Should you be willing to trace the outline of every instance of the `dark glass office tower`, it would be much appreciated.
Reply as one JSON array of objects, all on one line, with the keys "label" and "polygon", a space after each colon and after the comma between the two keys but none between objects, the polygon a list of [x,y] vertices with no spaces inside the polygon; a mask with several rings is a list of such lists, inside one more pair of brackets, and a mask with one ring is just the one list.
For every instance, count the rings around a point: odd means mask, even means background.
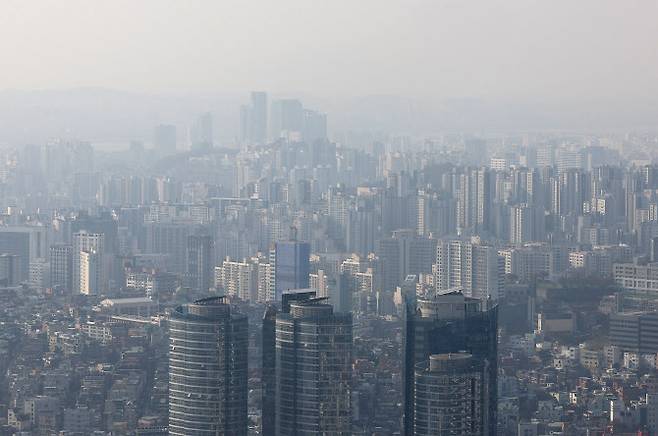
[{"label": "dark glass office tower", "polygon": [[169,321],[170,348],[169,353],[169,435],[188,436],[247,435],[247,365],[248,331],[247,317],[238,313],[221,297],[212,297],[181,306],[171,313]]},{"label": "dark glass office tower", "polygon": [[489,405],[487,397],[481,393],[481,389],[489,384],[482,378],[488,376],[488,371],[483,371],[470,353],[457,353],[439,354],[431,355],[427,361],[416,365],[414,383],[415,392],[414,401],[414,436],[456,435],[478,435],[485,434],[481,426],[483,422],[482,415],[487,412]]},{"label": "dark glass office tower", "polygon": [[310,250],[310,244],[306,242],[294,241],[282,241],[275,244],[275,288],[276,300],[280,301],[283,293],[289,290],[309,288],[309,278],[310,268],[309,264]]},{"label": "dark glass office tower", "polygon": [[276,371],[276,436],[315,435],[330,435],[339,436],[351,434],[351,380],[352,348],[352,321],[351,314],[333,312],[333,308],[322,297],[303,301],[293,301],[276,316]]},{"label": "dark glass office tower", "polygon": [[431,298],[419,299],[415,308],[408,304],[406,312],[404,346],[404,434],[408,436],[414,435],[414,400],[415,396],[414,373],[417,365],[427,362],[431,355],[466,352],[471,354],[478,371],[482,372],[482,385],[478,387],[481,402],[484,408],[478,428],[482,428],[480,435],[495,435],[497,421],[497,308],[488,301],[465,297],[461,292],[452,292],[444,294],[437,294]]},{"label": "dark glass office tower", "polygon": [[289,313],[290,309],[290,303],[294,301],[305,301],[316,297],[316,292],[313,290],[301,290],[297,292],[290,292],[282,294],[282,300],[280,309],[272,305],[267,308],[263,318],[262,333],[262,423],[261,435],[265,436],[274,436],[276,432],[276,324],[277,313]]}]

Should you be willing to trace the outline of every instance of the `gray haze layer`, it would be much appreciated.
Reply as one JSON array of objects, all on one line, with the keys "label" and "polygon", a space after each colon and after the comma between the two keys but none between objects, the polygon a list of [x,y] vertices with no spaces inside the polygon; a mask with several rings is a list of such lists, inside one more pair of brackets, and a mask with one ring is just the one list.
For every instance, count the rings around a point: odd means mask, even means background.
[{"label": "gray haze layer", "polygon": [[[509,0],[501,1],[257,1],[253,2],[144,0],[138,1],[107,1],[24,2],[10,1],[0,3],[0,52],[4,58],[0,74],[0,89],[13,90],[0,95],[0,113],[6,121],[0,127],[0,141],[33,140],[57,134],[63,127],[73,134],[104,137],[103,124],[116,135],[134,137],[151,130],[152,122],[188,122],[199,110],[213,110],[224,141],[235,136],[236,105],[250,89],[263,89],[275,94],[319,101],[316,108],[329,112],[332,131],[352,128],[350,120],[358,119],[360,128],[387,128],[408,132],[446,129],[517,128],[604,128],[649,126],[656,113],[658,66],[657,2],[600,0],[558,1]],[[17,92],[37,89],[59,90],[46,92]]]}]

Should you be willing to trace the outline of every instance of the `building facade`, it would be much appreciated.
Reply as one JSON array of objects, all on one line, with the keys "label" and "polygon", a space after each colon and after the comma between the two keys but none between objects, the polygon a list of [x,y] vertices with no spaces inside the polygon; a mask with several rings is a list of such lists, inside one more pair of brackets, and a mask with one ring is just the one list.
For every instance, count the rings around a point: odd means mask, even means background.
[{"label": "building facade", "polygon": [[404,347],[404,393],[404,435],[411,436],[415,434],[415,373],[417,365],[425,362],[434,354],[458,353],[464,351],[472,355],[474,360],[478,363],[477,369],[481,374],[480,383],[477,387],[479,394],[479,401],[486,405],[486,410],[481,415],[477,427],[483,431],[473,434],[496,435],[497,417],[496,403],[497,395],[497,307],[486,301],[466,297],[462,292],[451,292],[444,294],[438,294],[430,298],[419,299],[416,305],[407,305],[405,320]]},{"label": "building facade", "polygon": [[169,435],[186,436],[247,435],[247,368],[248,328],[247,317],[238,313],[221,297],[212,297],[179,307],[171,313],[169,321],[170,346],[169,351]]},{"label": "building facade", "polygon": [[332,306],[323,299],[309,299],[300,301],[293,301],[276,316],[275,348],[276,378],[276,436],[313,435],[329,435],[344,436],[351,435],[352,314],[334,313]]}]

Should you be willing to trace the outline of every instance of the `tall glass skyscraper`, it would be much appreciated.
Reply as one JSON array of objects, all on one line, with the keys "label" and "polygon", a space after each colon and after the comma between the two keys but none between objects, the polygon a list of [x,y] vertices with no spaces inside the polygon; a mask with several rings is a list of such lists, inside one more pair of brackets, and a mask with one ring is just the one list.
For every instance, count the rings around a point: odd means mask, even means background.
[{"label": "tall glass skyscraper", "polygon": [[290,303],[296,301],[304,301],[312,299],[316,297],[316,291],[305,289],[284,293],[282,296],[281,308],[277,308],[275,305],[271,305],[267,308],[263,318],[262,331],[262,429],[261,434],[264,436],[274,436],[276,432],[276,388],[277,384],[276,373],[276,318],[279,313],[290,313]]},{"label": "tall glass skyscraper", "polygon": [[408,303],[405,318],[404,356],[404,434],[408,436],[414,435],[416,387],[414,382],[417,365],[427,363],[431,355],[466,352],[472,355],[475,369],[470,369],[481,373],[477,388],[478,400],[482,405],[482,413],[478,415],[479,422],[474,426],[482,431],[466,434],[481,435],[496,435],[497,420],[497,307],[486,300],[465,297],[461,292],[450,292],[443,294],[437,294],[429,298],[419,299],[415,307]]},{"label": "tall glass skyscraper", "polygon": [[478,435],[487,434],[482,427],[483,419],[482,415],[487,412],[489,405],[487,396],[482,394],[481,389],[489,384],[481,378],[489,376],[487,371],[481,371],[480,365],[474,360],[472,355],[464,352],[431,355],[428,361],[416,364],[414,382],[415,393],[414,400],[414,436],[454,435]]},{"label": "tall glass skyscraper", "polygon": [[334,313],[332,306],[326,302],[323,297],[298,301],[293,301],[276,316],[275,343],[276,375],[276,435],[281,436],[310,435],[351,435],[351,386],[352,342],[352,316],[347,313]]},{"label": "tall glass skyscraper", "polygon": [[171,314],[169,321],[170,348],[169,353],[169,435],[186,436],[247,435],[247,368],[248,328],[247,317],[238,313],[221,297],[212,297],[178,307]]},{"label": "tall glass skyscraper", "polygon": [[309,279],[310,267],[309,263],[310,251],[310,244],[306,242],[294,241],[280,241],[275,244],[274,262],[275,266],[274,271],[275,277],[274,277],[276,301],[281,301],[281,297],[284,292],[290,290],[309,288]]}]

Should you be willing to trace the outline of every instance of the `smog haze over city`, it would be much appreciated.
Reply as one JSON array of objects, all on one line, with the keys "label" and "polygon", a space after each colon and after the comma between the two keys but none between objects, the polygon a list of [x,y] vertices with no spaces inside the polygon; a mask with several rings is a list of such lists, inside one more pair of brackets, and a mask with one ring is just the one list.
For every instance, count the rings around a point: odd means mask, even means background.
[{"label": "smog haze over city", "polygon": [[274,1],[182,0],[4,1],[0,6],[0,436],[439,436],[658,435],[658,2],[636,0],[442,0]]}]

